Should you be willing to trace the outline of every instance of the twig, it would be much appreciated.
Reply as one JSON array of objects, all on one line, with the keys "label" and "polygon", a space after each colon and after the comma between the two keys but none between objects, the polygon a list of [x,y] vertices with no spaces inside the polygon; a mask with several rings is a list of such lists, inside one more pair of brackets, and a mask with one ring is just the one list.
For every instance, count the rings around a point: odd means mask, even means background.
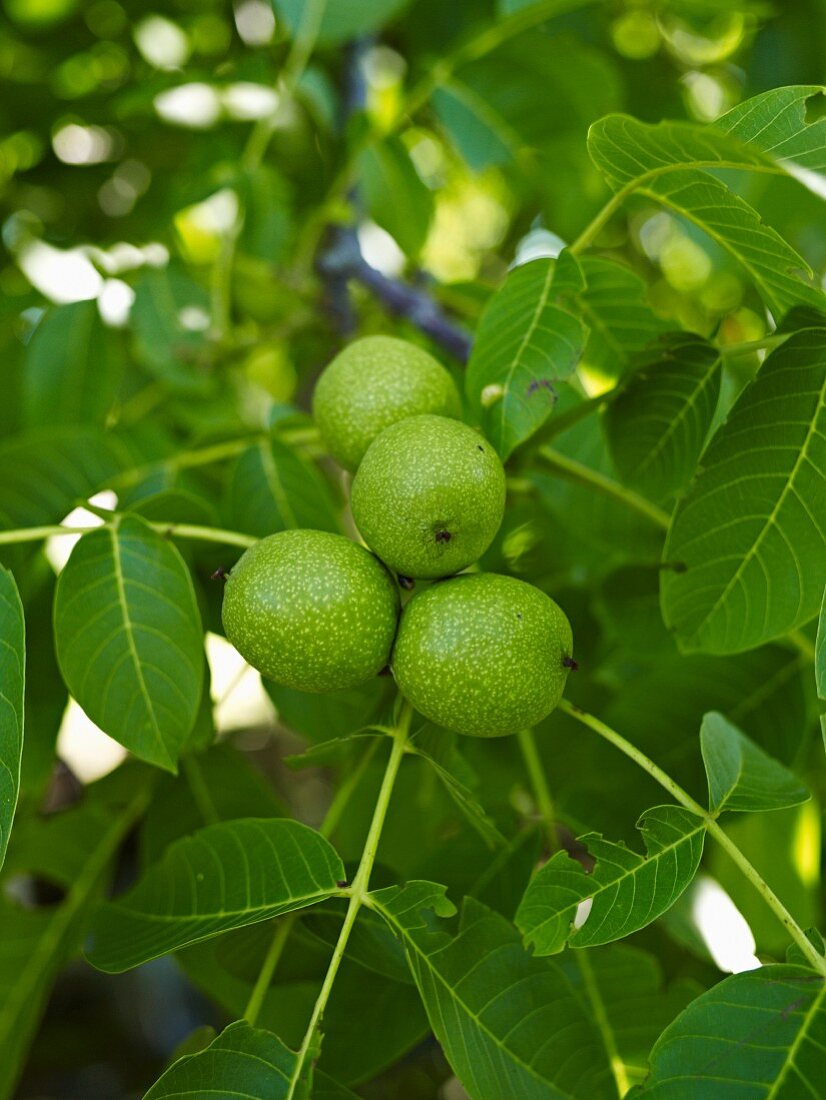
[{"label": "twig", "polygon": [[401,281],[387,276],[370,265],[363,257],[355,227],[338,227],[329,228],[327,247],[322,250],[317,266],[320,273],[325,279],[354,280],[372,292],[391,314],[405,318],[463,364],[468,360],[472,343],[470,335],[452,321],[427,291],[412,287]]},{"label": "twig", "polygon": [[[327,227],[325,246],[320,249],[316,262],[316,268],[324,283],[326,304],[333,326],[343,336],[350,336],[356,329],[356,320],[349,294],[350,281],[358,282],[371,292],[391,314],[405,318],[461,362],[466,362],[470,354],[471,337],[451,321],[429,293],[387,276],[370,265],[363,257],[355,225]],[[366,36],[355,41],[349,48],[345,70],[341,129],[346,131],[350,117],[364,110],[366,99],[366,88],[363,72],[363,59],[374,40]],[[357,187],[351,186],[349,193],[350,205],[357,217],[361,211],[361,198]]]}]

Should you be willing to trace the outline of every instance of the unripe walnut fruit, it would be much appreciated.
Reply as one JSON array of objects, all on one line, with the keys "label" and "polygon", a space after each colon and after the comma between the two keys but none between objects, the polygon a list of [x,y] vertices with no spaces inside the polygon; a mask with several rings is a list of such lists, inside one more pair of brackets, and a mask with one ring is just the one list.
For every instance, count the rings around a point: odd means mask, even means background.
[{"label": "unripe walnut fruit", "polygon": [[353,686],[378,673],[387,663],[397,624],[399,603],[398,589],[384,566],[364,548],[341,535],[313,530],[288,530],[269,536],[247,550],[230,573],[225,588],[222,615],[227,638],[250,664],[277,683],[308,692],[329,692]]},{"label": "unripe walnut fruit", "polygon": [[566,616],[552,599],[533,585],[511,577],[485,573],[462,576],[443,582],[415,596],[403,611],[390,665],[400,690],[417,711],[439,725],[462,734],[491,737],[514,733],[538,723],[554,709],[561,698],[572,661],[572,632]]},{"label": "unripe walnut fruit", "polygon": [[497,453],[481,434],[461,422],[436,416],[422,415],[399,422],[384,431],[369,448],[353,481],[351,499],[353,517],[364,540],[386,565],[403,577],[436,578],[454,574],[476,561],[489,546],[501,523],[505,501],[505,474]]},{"label": "unripe walnut fruit", "polygon": [[457,418],[461,416],[461,401],[455,383],[446,369],[423,349],[397,338],[385,336],[367,336],[349,345],[325,368],[316,385],[313,400],[313,414],[327,449],[342,466],[352,472],[356,470],[370,444],[386,428],[402,419],[422,413],[431,413]]}]

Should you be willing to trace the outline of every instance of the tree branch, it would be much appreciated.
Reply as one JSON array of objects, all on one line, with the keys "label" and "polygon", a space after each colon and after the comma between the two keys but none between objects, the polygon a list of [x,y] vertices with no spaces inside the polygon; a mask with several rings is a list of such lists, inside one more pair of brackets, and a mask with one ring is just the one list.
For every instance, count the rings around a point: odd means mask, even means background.
[{"label": "tree branch", "polygon": [[362,255],[355,226],[337,226],[329,228],[327,245],[322,251],[317,264],[319,272],[326,281],[335,280],[356,281],[370,291],[392,315],[405,318],[463,364],[468,360],[472,343],[470,335],[450,319],[441,307],[426,290],[419,289],[384,274],[369,264]]},{"label": "tree branch", "polygon": [[[324,281],[326,302],[334,326],[342,335],[349,336],[356,330],[356,320],[348,290],[350,282],[358,282],[373,294],[392,315],[405,318],[463,364],[470,356],[471,336],[451,321],[429,292],[387,276],[370,265],[363,257],[355,225],[328,227],[325,244],[319,251],[315,266]],[[352,43],[348,49],[344,78],[342,130],[346,130],[350,117],[364,110],[367,96],[362,67],[365,54],[374,41],[367,35]],[[350,189],[350,203],[357,217],[362,213],[358,188]]]}]

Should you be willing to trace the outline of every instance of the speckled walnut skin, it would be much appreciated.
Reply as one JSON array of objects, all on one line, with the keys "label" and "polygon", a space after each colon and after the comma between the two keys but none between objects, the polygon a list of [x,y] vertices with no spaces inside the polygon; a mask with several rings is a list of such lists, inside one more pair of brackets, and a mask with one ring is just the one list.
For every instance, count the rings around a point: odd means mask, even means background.
[{"label": "speckled walnut skin", "polygon": [[403,611],[390,665],[400,690],[417,711],[438,724],[462,734],[484,737],[510,735],[539,722],[554,709],[562,695],[569,671],[564,660],[572,655],[572,634],[568,619],[555,602],[534,586],[514,578],[493,574],[474,574],[447,580],[414,597]]},{"label": "speckled walnut skin", "polygon": [[312,530],[289,530],[267,537],[246,551],[229,575],[224,591],[223,622],[227,638],[249,663],[275,682],[307,692],[327,692],[351,687],[377,674],[387,663],[398,620],[399,598],[397,586],[383,565],[367,550],[341,535]]},{"label": "speckled walnut skin", "polygon": [[364,540],[389,568],[404,577],[437,578],[455,574],[477,560],[491,543],[502,521],[505,501],[505,476],[501,461],[491,445],[477,432],[463,423],[438,416],[420,415],[402,421],[385,430],[369,448],[354,479],[351,494],[352,515]]},{"label": "speckled walnut skin", "polygon": [[461,401],[455,383],[446,369],[423,349],[395,337],[369,335],[347,346],[326,368],[316,384],[313,400],[313,414],[327,449],[340,465],[352,472],[356,470],[370,444],[385,428],[410,416],[427,413],[457,418],[461,416]]}]

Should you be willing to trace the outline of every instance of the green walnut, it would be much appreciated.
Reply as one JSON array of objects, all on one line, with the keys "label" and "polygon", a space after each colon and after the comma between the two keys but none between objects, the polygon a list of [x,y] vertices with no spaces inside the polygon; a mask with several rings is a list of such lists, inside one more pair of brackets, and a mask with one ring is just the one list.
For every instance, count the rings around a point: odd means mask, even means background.
[{"label": "green walnut", "polygon": [[450,579],[414,596],[403,611],[390,665],[400,690],[417,711],[439,725],[465,735],[493,737],[514,733],[538,723],[556,707],[563,693],[569,669],[575,667],[572,657],[572,632],[567,618],[557,604],[535,586],[511,577],[481,573]]},{"label": "green walnut", "polygon": [[331,455],[345,468],[354,472],[372,441],[386,428],[398,421],[417,414],[430,413],[457,418],[461,416],[461,402],[455,383],[446,369],[423,349],[396,338],[385,336],[369,336],[356,341],[343,350],[326,368],[316,384],[313,401],[313,414],[325,444]]},{"label": "green walnut", "polygon": [[399,605],[397,585],[382,564],[364,548],[340,535],[314,530],[288,530],[266,537],[246,551],[231,572],[225,586],[222,615],[226,637],[250,664],[275,682],[307,692],[327,692],[351,687],[377,674],[387,663],[397,624]]},{"label": "green walnut", "polygon": [[492,541],[501,523],[505,501],[505,475],[500,459],[491,445],[477,432],[461,422],[437,416],[419,415],[396,423],[381,433],[368,449],[353,482],[351,496],[352,515],[364,540],[385,564],[401,576],[416,578],[437,578],[454,574],[477,560]]}]

